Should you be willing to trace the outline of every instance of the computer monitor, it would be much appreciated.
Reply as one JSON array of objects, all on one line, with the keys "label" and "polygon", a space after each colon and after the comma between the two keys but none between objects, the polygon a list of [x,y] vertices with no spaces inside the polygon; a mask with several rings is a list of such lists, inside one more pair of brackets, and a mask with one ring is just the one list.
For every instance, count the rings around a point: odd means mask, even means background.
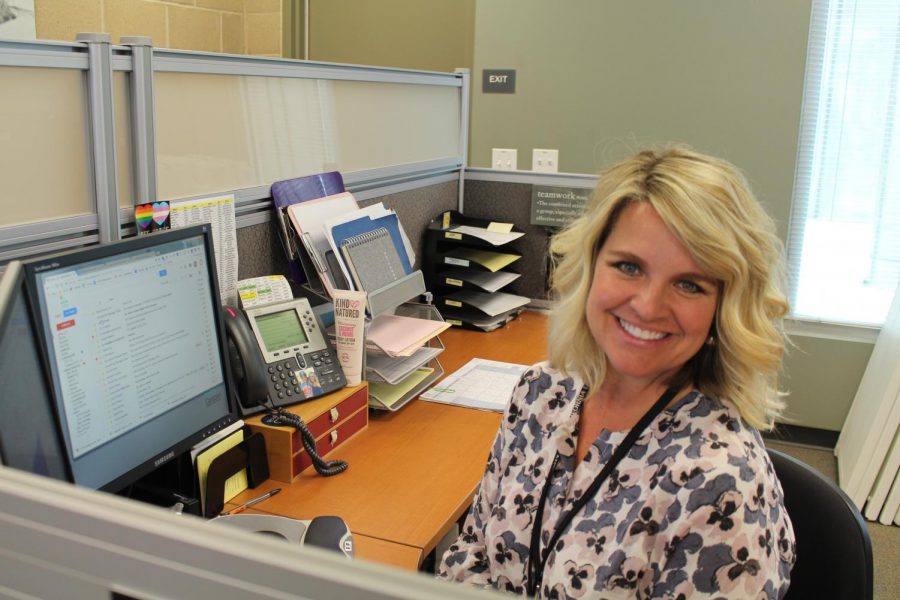
[{"label": "computer monitor", "polygon": [[32,318],[25,287],[22,264],[16,260],[7,265],[0,282],[0,461],[3,465],[66,481],[70,479],[44,363],[41,354],[39,340]]},{"label": "computer monitor", "polygon": [[35,306],[69,463],[76,485],[116,492],[184,453],[195,444],[237,420],[231,392],[210,225],[154,233],[25,263],[26,279]]}]

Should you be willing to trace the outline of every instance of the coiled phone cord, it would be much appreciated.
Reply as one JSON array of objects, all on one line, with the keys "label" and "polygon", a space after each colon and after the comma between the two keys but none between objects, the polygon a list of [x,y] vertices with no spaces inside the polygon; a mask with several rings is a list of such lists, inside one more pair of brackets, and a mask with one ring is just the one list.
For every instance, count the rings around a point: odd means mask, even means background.
[{"label": "coiled phone cord", "polygon": [[340,460],[333,460],[327,461],[320,457],[317,451],[314,437],[303,420],[298,415],[285,411],[282,407],[268,409],[268,413],[272,416],[271,421],[273,425],[290,425],[299,431],[302,443],[308,454],[317,473],[323,476],[333,476],[345,471],[349,466],[347,462]]}]

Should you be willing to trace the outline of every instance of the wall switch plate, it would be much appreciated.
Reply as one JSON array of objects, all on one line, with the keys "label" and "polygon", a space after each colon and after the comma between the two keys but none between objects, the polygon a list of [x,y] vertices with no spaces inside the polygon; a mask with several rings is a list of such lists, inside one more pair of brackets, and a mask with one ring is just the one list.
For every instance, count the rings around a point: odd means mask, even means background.
[{"label": "wall switch plate", "polygon": [[532,171],[537,172],[558,172],[558,149],[533,149]]},{"label": "wall switch plate", "polygon": [[517,149],[492,148],[492,168],[500,170],[517,170]]}]

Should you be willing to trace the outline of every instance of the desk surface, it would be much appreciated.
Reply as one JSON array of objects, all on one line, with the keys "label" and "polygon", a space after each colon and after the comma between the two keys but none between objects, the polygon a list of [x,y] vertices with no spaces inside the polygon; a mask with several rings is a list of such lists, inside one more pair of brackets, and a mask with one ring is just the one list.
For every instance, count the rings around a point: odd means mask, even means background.
[{"label": "desk surface", "polygon": [[[256,511],[303,519],[321,515],[339,515],[357,537],[357,556],[375,561],[415,569],[454,523],[466,510],[482,473],[500,418],[500,414],[416,400],[394,413],[372,411],[368,428],[338,448],[327,457],[346,460],[350,466],[346,472],[333,477],[319,477],[312,468],[304,471],[289,487],[272,480],[231,500],[239,504],[273,487],[284,487],[282,492],[259,505]],[[540,313],[526,312],[505,327],[489,333],[452,329],[440,336],[447,349],[438,357],[447,375],[475,357],[526,364],[542,361],[546,353],[546,317]]]}]

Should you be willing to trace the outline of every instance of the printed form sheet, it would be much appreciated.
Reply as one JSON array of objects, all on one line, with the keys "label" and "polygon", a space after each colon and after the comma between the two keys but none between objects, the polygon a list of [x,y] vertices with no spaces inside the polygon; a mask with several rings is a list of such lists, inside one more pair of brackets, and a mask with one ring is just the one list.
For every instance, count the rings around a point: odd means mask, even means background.
[{"label": "printed form sheet", "polygon": [[475,358],[421,395],[422,399],[499,412],[504,411],[516,384],[529,366]]},{"label": "printed form sheet", "polygon": [[235,200],[233,194],[186,201],[170,202],[171,227],[176,228],[205,223],[211,223],[213,230],[213,239],[221,300],[223,304],[237,306],[238,296],[237,286],[238,262],[235,215]]}]

